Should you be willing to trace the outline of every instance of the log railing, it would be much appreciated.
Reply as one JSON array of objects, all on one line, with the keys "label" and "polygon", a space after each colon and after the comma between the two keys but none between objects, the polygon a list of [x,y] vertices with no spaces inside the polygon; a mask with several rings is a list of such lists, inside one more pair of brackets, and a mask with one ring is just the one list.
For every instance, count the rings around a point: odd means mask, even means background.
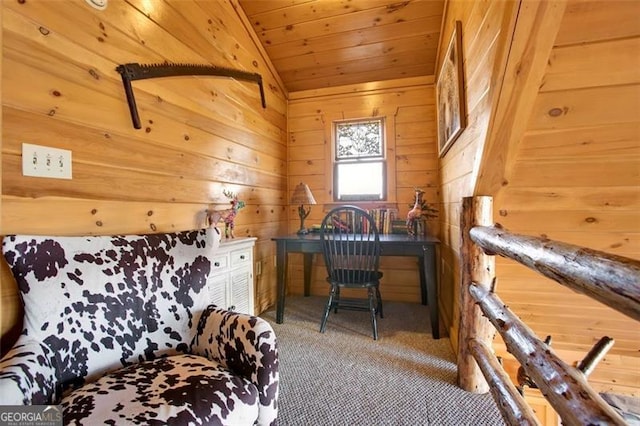
[{"label": "log railing", "polygon": [[535,383],[566,425],[603,424],[625,424],[624,420],[587,383],[586,377],[601,354],[611,346],[607,338],[589,353],[578,368],[568,365],[500,300],[495,293],[495,254],[515,260],[569,288],[593,298],[636,320],[640,320],[640,261],[537,237],[518,235],[492,225],[492,197],[472,197],[464,199],[461,223],[462,241],[461,251],[463,268],[460,308],[458,363],[458,383],[464,390],[480,393],[490,390],[497,402],[503,417],[508,424],[539,424],[533,412],[510,380],[490,348],[496,331],[500,333],[509,352],[518,360],[527,376]]}]

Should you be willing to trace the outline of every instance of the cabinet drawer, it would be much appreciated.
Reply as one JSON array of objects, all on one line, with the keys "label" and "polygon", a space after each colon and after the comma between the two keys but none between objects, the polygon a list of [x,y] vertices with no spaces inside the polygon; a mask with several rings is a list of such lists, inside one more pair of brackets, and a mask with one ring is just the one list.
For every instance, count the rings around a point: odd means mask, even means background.
[{"label": "cabinet drawer", "polygon": [[220,256],[216,256],[211,259],[211,272],[214,273],[227,269],[229,265],[228,264],[228,256],[226,255],[222,255]]},{"label": "cabinet drawer", "polygon": [[250,249],[242,249],[240,250],[236,250],[231,252],[231,266],[234,267],[245,264],[251,260],[252,250]]}]

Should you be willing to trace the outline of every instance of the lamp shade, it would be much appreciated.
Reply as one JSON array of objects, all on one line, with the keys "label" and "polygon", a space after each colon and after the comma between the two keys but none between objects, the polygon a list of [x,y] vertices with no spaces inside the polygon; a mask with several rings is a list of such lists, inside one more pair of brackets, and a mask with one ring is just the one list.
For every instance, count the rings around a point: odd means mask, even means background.
[{"label": "lamp shade", "polygon": [[315,199],[309,187],[305,184],[301,182],[296,187],[291,198],[291,204],[309,205],[313,204],[317,204]]}]

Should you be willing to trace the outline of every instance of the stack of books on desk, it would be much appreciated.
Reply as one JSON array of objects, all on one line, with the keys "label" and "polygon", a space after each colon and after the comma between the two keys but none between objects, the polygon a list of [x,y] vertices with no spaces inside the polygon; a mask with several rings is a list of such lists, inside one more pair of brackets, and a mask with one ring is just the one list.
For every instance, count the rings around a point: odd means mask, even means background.
[{"label": "stack of books on desk", "polygon": [[[377,208],[375,209],[370,209],[367,211],[372,217],[377,227],[380,234],[402,233],[406,232],[405,220],[397,220],[398,210],[395,208]],[[327,226],[332,227],[343,227],[350,231],[361,232],[365,233],[369,231],[363,227],[367,224],[363,223],[354,223],[354,217],[342,218],[334,217],[332,223]],[[319,233],[321,225],[319,224],[314,224],[307,230],[311,233]]]},{"label": "stack of books on desk", "polygon": [[395,208],[377,208],[368,210],[368,213],[372,216],[380,234],[387,234],[392,233],[392,224],[396,219],[399,211]]}]

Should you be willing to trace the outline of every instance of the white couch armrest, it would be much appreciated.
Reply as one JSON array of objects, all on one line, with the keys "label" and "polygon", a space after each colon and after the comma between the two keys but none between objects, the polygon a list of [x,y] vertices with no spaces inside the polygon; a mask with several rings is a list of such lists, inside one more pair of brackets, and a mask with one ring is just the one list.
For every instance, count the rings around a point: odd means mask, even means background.
[{"label": "white couch armrest", "polygon": [[198,325],[198,331],[191,344],[191,352],[197,355],[204,356],[221,364],[238,375],[246,378],[256,385],[259,393],[260,403],[259,425],[267,425],[275,423],[277,415],[277,403],[279,379],[277,346],[275,334],[270,324],[261,318],[245,314],[230,312],[211,305],[203,312]]},{"label": "white couch armrest", "polygon": [[11,349],[0,361],[0,393],[3,405],[44,405],[57,403],[57,382],[55,368],[51,364],[49,350],[43,345],[25,336],[21,336]]}]

